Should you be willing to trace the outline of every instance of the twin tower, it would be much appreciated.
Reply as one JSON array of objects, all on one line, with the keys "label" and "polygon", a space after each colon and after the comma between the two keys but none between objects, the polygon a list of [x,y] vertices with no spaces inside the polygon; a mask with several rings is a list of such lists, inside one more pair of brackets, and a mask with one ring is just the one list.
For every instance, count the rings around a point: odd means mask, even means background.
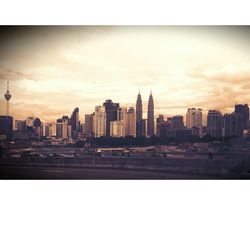
[{"label": "twin tower", "polygon": [[136,105],[136,136],[145,136],[152,137],[154,134],[154,103],[152,93],[152,91],[151,90],[148,102],[147,121],[146,119],[143,119],[143,113],[142,100],[140,92],[138,93]]}]

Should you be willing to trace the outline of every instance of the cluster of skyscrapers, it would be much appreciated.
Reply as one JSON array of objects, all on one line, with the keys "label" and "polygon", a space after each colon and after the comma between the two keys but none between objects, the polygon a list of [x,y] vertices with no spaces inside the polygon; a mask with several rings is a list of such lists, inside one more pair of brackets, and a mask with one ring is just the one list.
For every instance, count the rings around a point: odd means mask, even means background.
[{"label": "cluster of skyscrapers", "polygon": [[[150,137],[154,136],[163,137],[181,137],[183,138],[191,136],[201,137],[208,135],[215,138],[236,136],[234,137],[242,137],[248,133],[249,129],[249,108],[247,104],[237,104],[233,113],[223,115],[219,110],[209,110],[207,116],[207,126],[203,125],[202,109],[198,108],[188,108],[186,115],[186,123],[184,126],[184,117],[180,115],[164,118],[164,115],[159,115],[155,121],[154,110],[154,102],[152,92],[150,92],[147,108],[147,119],[143,119],[143,111],[142,98],[140,92],[137,94],[136,107],[122,107],[117,103],[112,102],[112,100],[106,100],[102,105],[96,106],[93,113],[89,114],[85,114],[85,123],[80,122],[79,108],[75,108],[70,117],[65,115],[51,123],[44,123],[38,118],[28,117],[24,120],[15,120],[15,137],[20,139],[25,138],[53,137],[64,140],[72,140],[83,139],[89,137],[100,137],[104,136],[119,137],[131,136],[136,137]],[[13,117],[9,116],[9,101],[11,97],[9,90],[9,83],[7,83],[7,91],[4,96],[6,100],[6,116],[0,116],[0,135],[4,135],[8,138],[12,138]]]}]

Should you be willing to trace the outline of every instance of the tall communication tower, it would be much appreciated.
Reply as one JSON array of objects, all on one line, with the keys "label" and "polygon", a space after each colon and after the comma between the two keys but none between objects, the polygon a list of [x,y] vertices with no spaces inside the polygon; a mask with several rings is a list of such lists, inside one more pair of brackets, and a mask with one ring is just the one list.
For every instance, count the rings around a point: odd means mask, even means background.
[{"label": "tall communication tower", "polygon": [[9,81],[7,81],[7,91],[4,96],[6,100],[6,116],[9,116],[9,101],[11,98],[11,94],[9,92]]}]

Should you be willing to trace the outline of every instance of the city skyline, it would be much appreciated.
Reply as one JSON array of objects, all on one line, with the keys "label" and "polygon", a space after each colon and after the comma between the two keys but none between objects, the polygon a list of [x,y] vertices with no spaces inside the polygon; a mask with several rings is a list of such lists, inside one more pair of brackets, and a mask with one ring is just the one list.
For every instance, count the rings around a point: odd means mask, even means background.
[{"label": "city skyline", "polygon": [[[250,75],[249,71],[250,59],[246,52],[250,48],[248,27],[170,26],[105,26],[55,27],[5,27],[1,28],[0,54],[1,58],[0,79],[1,97],[6,92],[6,81],[10,80],[10,90],[13,97],[10,102],[10,113],[16,119],[22,119],[28,116],[38,117],[46,122],[54,121],[63,115],[68,114],[77,106],[80,110],[80,119],[83,120],[84,114],[92,113],[95,106],[108,99],[119,102],[121,106],[136,107],[136,97],[140,88],[143,107],[143,118],[147,118],[147,101],[151,88],[154,94],[155,118],[160,114],[167,116],[181,115],[185,116],[187,108],[202,108],[204,115],[204,124],[209,109],[217,109],[225,113],[231,113],[235,104],[240,103],[249,103],[250,97]],[[5,99],[1,98],[1,114],[5,114]]]},{"label": "city skyline", "polygon": [[[195,109],[200,110],[203,114],[202,119],[201,121],[203,126],[207,126],[207,116],[209,113],[209,111],[217,111],[221,112],[222,115],[224,115],[232,113],[236,105],[248,105],[247,103],[239,102],[234,105],[229,112],[224,112],[221,110],[212,108],[207,111],[204,112],[204,109],[200,107],[199,108],[193,107],[187,107],[185,111],[181,114],[179,114],[167,115],[163,113],[159,113],[154,115],[154,124],[159,116],[164,116],[165,120],[167,118],[171,118],[175,116],[181,116],[183,117],[183,121],[188,128],[188,124],[187,117],[187,112],[191,109]],[[120,107],[123,108],[129,109],[130,108],[138,107],[138,96],[142,106],[141,110],[142,114],[142,119],[146,121],[148,120],[149,103],[152,101],[152,90],[150,90],[149,98],[144,108],[144,102],[142,102],[141,93],[140,89],[137,95],[137,99],[134,106],[133,105],[129,106],[126,106],[121,104]],[[35,114],[34,112],[34,115],[29,115],[22,117],[18,119],[14,116],[12,114],[9,110],[10,105],[9,101],[4,100],[4,105],[1,106],[2,111],[1,115],[6,115],[6,111],[10,116],[13,116],[13,120],[19,121],[24,120],[28,118],[34,118],[32,119],[38,118],[42,118]],[[97,107],[104,107],[105,102],[110,101],[112,102],[112,99],[108,99],[104,102],[103,100],[103,105],[97,104],[93,108],[91,112],[79,115],[79,122],[81,122],[85,123],[86,121],[86,115],[90,115],[95,113]],[[54,120],[49,120],[51,121],[40,119],[44,123],[54,123],[56,120],[61,119],[60,117],[68,116],[72,110],[74,110],[73,114],[77,108],[78,112],[79,113],[80,113],[79,108],[75,105],[73,109],[65,112],[65,113],[55,116],[57,118]],[[9,81],[7,81],[7,93],[9,93]],[[153,113],[155,109],[154,105],[153,104]],[[117,103],[118,105],[121,103]],[[137,124],[137,126],[141,126],[139,125]],[[147,126],[145,129],[147,130]],[[155,132],[155,127],[154,130]]]}]

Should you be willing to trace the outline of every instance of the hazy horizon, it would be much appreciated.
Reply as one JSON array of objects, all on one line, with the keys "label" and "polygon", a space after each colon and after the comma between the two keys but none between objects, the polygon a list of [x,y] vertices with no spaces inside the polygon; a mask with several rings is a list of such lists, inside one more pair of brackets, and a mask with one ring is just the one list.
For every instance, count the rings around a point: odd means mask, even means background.
[{"label": "hazy horizon", "polygon": [[175,115],[186,115],[187,108],[194,107],[204,109],[204,119],[208,109],[218,109],[225,113],[232,112],[236,103],[248,103],[250,99],[250,38],[250,28],[246,26],[31,26],[21,27],[1,27],[0,56],[0,74],[1,114],[5,114],[5,101],[3,96],[6,91],[6,81],[10,80],[10,91],[12,95],[10,103],[10,113],[16,119],[24,119],[28,116],[38,117],[45,122],[50,122],[54,121],[63,115],[70,115],[75,107],[79,107],[81,122],[86,114],[94,112],[95,106],[100,105],[107,99],[120,103],[120,106],[135,107],[136,100],[139,88],[142,96],[144,118],[146,118],[148,96],[152,88],[156,116],[163,114],[167,117]]}]

